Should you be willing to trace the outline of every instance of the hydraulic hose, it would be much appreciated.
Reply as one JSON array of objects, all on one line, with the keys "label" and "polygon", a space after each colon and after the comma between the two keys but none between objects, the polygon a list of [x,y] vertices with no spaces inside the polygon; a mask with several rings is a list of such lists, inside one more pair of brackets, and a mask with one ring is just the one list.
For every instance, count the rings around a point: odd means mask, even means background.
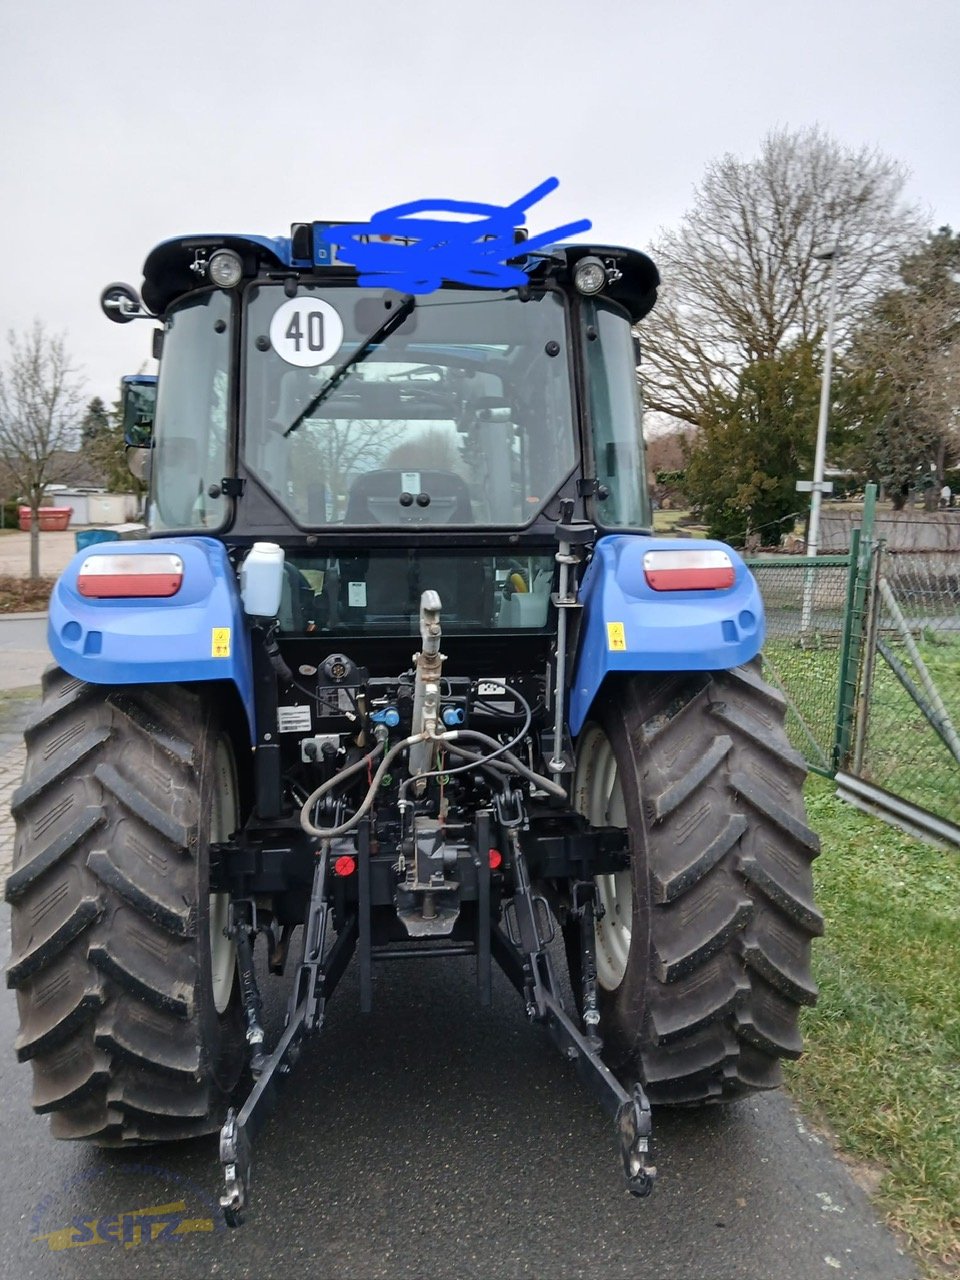
[{"label": "hydraulic hose", "polygon": [[439,735],[436,741],[441,742],[452,752],[470,757],[473,754],[466,751],[458,752],[456,739],[467,739],[479,742],[493,750],[490,756],[479,758],[485,763],[489,762],[493,764],[502,761],[510,765],[512,769],[543,790],[559,798],[568,799],[566,789],[560,785],[530,769],[520,760],[493,738],[476,730],[466,729]]},{"label": "hydraulic hose", "polygon": [[309,814],[321,798],[330,791],[373,762],[383,750],[383,744],[378,744],[374,750],[324,783],[309,796],[301,808],[300,825],[306,833],[322,839],[328,839],[344,834],[355,827],[371,808],[383,777],[392,762],[402,750],[422,740],[423,735],[413,735],[395,744],[385,755],[372,779],[366,795],[358,810],[346,821],[332,828],[324,829],[314,826],[309,818]]},{"label": "hydraulic hose", "polygon": [[[541,789],[561,799],[567,799],[566,789],[532,770],[493,738],[476,730],[454,730],[428,738],[426,734],[414,734],[394,744],[382,759],[371,781],[363,801],[355,813],[343,823],[331,828],[318,828],[310,821],[309,814],[324,795],[370,765],[382,752],[384,744],[380,743],[372,751],[325,782],[308,796],[300,810],[300,825],[307,834],[323,839],[330,839],[345,834],[356,826],[370,810],[383,778],[392,762],[402,750],[425,741],[446,746],[448,750],[469,760],[476,765],[505,765]],[[493,750],[486,756],[479,755],[460,744],[462,739],[476,741]]]}]

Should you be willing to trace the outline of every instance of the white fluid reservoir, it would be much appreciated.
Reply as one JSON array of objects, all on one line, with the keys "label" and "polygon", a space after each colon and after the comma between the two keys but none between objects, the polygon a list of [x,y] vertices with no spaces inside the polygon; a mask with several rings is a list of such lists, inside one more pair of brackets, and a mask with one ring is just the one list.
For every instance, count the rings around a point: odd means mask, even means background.
[{"label": "white fluid reservoir", "polygon": [[255,542],[241,566],[239,577],[242,602],[245,613],[250,616],[271,618],[277,616],[280,608],[284,575],[284,549],[278,545],[270,542]]}]

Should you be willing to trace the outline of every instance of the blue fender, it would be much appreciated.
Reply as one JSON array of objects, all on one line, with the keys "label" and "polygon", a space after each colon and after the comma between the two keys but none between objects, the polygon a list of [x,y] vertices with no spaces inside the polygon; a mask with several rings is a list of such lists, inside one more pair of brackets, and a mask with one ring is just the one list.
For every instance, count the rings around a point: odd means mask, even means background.
[{"label": "blue fender", "polygon": [[[77,552],[57,582],[49,604],[48,645],[57,663],[73,677],[95,684],[152,684],[216,680],[231,680],[241,696],[254,742],[255,734],[252,664],[249,634],[243,613],[235,574],[222,543],[203,537],[101,543]],[[135,556],[160,553],[176,554],[183,561],[183,581],[173,597],[101,599],[81,595],[76,584],[80,568],[89,558],[103,556]]]},{"label": "blue fender", "polygon": [[[721,542],[657,538],[633,534],[618,534],[600,538],[580,586],[580,599],[584,612],[569,698],[568,724],[572,735],[577,735],[606,676],[612,672],[654,672],[732,669],[754,658],[763,645],[765,626],[762,600],[754,578],[736,552]],[[655,550],[684,551],[720,549],[730,557],[734,568],[734,584],[722,589],[671,591],[653,590],[644,577],[643,554]]]}]

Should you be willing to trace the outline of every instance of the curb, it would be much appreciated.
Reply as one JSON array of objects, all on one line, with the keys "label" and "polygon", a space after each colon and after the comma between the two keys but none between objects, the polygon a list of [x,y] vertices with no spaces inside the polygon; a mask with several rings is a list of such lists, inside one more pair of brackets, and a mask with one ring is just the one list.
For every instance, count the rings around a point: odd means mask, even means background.
[{"label": "curb", "polygon": [[0,613],[0,622],[7,621],[30,621],[45,620],[48,616],[47,611],[41,612],[22,612]]}]

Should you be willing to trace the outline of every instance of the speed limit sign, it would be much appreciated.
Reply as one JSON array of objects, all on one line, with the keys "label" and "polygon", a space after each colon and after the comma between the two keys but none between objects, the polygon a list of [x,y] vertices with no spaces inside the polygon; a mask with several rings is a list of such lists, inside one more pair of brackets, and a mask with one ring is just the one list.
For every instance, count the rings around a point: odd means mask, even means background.
[{"label": "speed limit sign", "polygon": [[333,306],[324,300],[304,296],[285,301],[276,311],[271,320],[269,334],[271,346],[287,364],[303,367],[316,367],[328,361],[339,349],[343,342],[344,330],[342,320]]}]

